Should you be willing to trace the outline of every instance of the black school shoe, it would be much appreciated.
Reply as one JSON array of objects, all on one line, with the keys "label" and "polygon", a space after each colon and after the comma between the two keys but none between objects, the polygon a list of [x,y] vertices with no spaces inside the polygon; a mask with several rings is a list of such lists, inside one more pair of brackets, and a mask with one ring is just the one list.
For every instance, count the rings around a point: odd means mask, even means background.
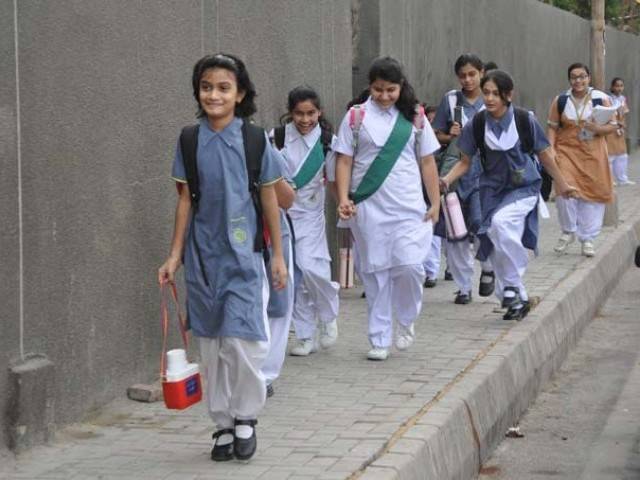
[{"label": "black school shoe", "polygon": [[520,321],[526,317],[530,310],[530,305],[529,301],[522,301],[517,304],[510,307],[509,308],[503,317],[503,320],[513,320]]},{"label": "black school shoe", "polygon": [[461,293],[463,292],[460,291],[456,292],[456,297],[454,301],[455,304],[462,304],[462,305],[471,303],[472,299],[472,295],[471,292],[465,293]]},{"label": "black school shoe", "polygon": [[434,288],[436,285],[438,280],[427,277],[424,282],[424,288]]},{"label": "black school shoe", "polygon": [[[484,271],[481,272],[479,287],[479,296],[486,297],[490,296],[494,293],[495,287],[495,275],[493,271],[490,272]],[[489,279],[491,281],[485,281]]]},{"label": "black school shoe", "polygon": [[274,394],[274,388],[272,384],[267,384],[266,389],[266,397],[269,398],[273,396]]},{"label": "black school shoe", "polygon": [[516,287],[505,287],[503,292],[512,291],[516,295],[507,297],[503,295],[503,298],[501,304],[501,308],[509,308],[514,305],[519,304],[521,301],[519,294],[519,289]]},{"label": "black school shoe", "polygon": [[[234,457],[234,442],[235,440],[234,429],[230,428],[227,428],[216,431],[211,438],[215,441],[213,447],[211,451],[211,460],[219,462],[232,460]],[[234,440],[230,443],[223,445],[218,445],[217,442],[218,438],[225,434],[230,434],[234,436]]]},{"label": "black school shoe", "polygon": [[250,438],[246,439],[235,436],[233,445],[235,457],[239,460],[249,460],[255,453],[257,446],[257,442],[255,426],[258,423],[256,419],[245,420],[235,419],[235,426],[242,425],[247,425],[253,427],[253,432]]},{"label": "black school shoe", "polygon": [[453,279],[453,277],[448,268],[446,270],[445,268],[444,279],[446,281],[452,281]]}]

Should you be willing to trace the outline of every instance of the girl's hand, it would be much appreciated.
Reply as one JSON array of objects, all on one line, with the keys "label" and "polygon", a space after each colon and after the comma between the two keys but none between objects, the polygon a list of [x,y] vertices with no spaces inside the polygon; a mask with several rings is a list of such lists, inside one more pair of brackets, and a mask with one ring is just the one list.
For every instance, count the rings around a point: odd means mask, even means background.
[{"label": "girl's hand", "polygon": [[182,262],[180,258],[173,257],[169,257],[162,266],[158,269],[158,281],[160,285],[167,283],[174,283],[175,279],[175,275],[176,271],[181,267]]},{"label": "girl's hand", "polygon": [[270,263],[271,273],[273,281],[273,288],[276,290],[283,290],[286,286],[288,274],[286,265],[285,264],[283,256],[279,255],[280,256],[272,256]]},{"label": "girl's hand", "polygon": [[584,123],[584,128],[588,131],[593,132],[591,133],[597,134],[599,133],[599,129],[597,124],[590,120],[586,120]]},{"label": "girl's hand", "polygon": [[428,210],[424,218],[425,222],[431,220],[434,225],[438,222],[439,218],[439,213],[440,209],[438,205],[438,207],[433,206],[428,209]]},{"label": "girl's hand", "polygon": [[459,123],[455,122],[454,121],[449,131],[449,135],[453,136],[451,137],[456,137],[460,135],[461,131],[461,126]]},{"label": "girl's hand", "polygon": [[353,201],[347,200],[348,201],[343,201],[339,203],[338,208],[338,212],[339,218],[343,220],[347,220],[356,214],[356,207]]},{"label": "girl's hand", "polygon": [[449,187],[449,183],[447,179],[445,177],[441,177],[440,179],[439,177],[439,187],[441,194],[443,194],[448,191]]}]

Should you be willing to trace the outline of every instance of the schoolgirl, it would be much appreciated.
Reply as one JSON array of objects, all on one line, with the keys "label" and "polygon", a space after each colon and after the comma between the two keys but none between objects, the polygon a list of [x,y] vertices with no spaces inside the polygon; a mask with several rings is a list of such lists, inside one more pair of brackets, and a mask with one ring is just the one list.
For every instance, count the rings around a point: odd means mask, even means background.
[{"label": "schoolgirl", "polygon": [[[354,107],[347,113],[339,129],[335,150],[338,155],[336,163],[336,179],[339,202],[338,213],[341,219],[348,221],[358,249],[359,272],[364,285],[368,306],[368,330],[371,348],[366,356],[371,360],[386,360],[392,343],[393,317],[397,319],[396,347],[400,350],[408,349],[415,339],[414,323],[422,308],[423,261],[427,253],[425,246],[430,244],[433,228],[433,222],[437,221],[440,204],[436,164],[432,154],[440,148],[436,138],[424,115],[416,116],[417,100],[399,62],[388,56],[374,61],[368,73],[370,96],[358,109],[364,115],[357,131],[353,130],[352,114]],[[421,178],[425,185],[432,207],[428,210],[422,193]]]},{"label": "schoolgirl", "polygon": [[[494,269],[496,280],[496,295],[507,310],[503,320],[520,320],[526,316],[530,308],[523,278],[528,262],[528,249],[536,251],[538,232],[538,208],[542,201],[539,194],[541,182],[538,166],[533,154],[535,153],[556,182],[558,195],[570,195],[576,190],[567,184],[555,163],[550,146],[541,127],[533,115],[526,111],[514,109],[511,99],[514,86],[511,77],[504,71],[492,70],[483,77],[481,84],[486,112],[480,113],[462,129],[458,142],[462,155],[461,161],[442,179],[442,187],[446,188],[470,169],[473,156],[480,153],[482,170],[479,180],[479,189],[482,221],[477,234],[480,240],[478,259],[483,260],[489,258]],[[518,124],[518,118],[524,118],[531,145],[525,146],[523,135]]]},{"label": "schoolgirl", "polygon": [[[269,290],[262,251],[258,247],[262,238],[257,210],[261,209],[270,234],[272,250],[270,266],[275,288],[280,290],[286,285],[287,269],[283,259],[275,184],[282,179],[275,152],[266,141],[254,144],[244,140],[257,129],[245,120],[255,112],[255,90],[243,62],[235,56],[220,53],[203,57],[194,66],[192,78],[193,93],[198,105],[197,156],[197,174],[200,199],[192,204],[191,175],[178,142],[172,174],[179,188],[174,230],[169,257],[159,269],[158,278],[161,283],[174,281],[176,272],[184,260],[188,319],[193,333],[198,337],[207,383],[208,411],[217,428],[210,457],[216,461],[252,458],[257,444],[255,429],[256,419],[265,402],[265,382],[260,369],[269,348],[269,331],[266,308]],[[250,190],[246,161],[252,148],[265,148],[260,154],[259,189]]]},{"label": "schoolgirl", "polygon": [[[463,54],[455,61],[454,70],[462,89],[447,92],[439,106],[433,125],[439,141],[447,147],[441,156],[440,174],[446,174],[449,162],[446,157],[459,158],[459,152],[455,146],[462,128],[479,112],[485,109],[480,84],[485,69],[482,62],[475,54]],[[473,244],[473,237],[459,241],[446,240],[447,264],[458,289],[455,300],[455,304],[469,304],[472,300],[472,279],[475,266]],[[460,199],[467,228],[473,234],[477,230],[479,223],[479,206],[478,181],[481,169],[479,158],[475,157],[467,173],[459,179],[455,188]],[[490,296],[494,289],[494,274],[490,262],[483,262],[479,290],[479,296]]]},{"label": "schoolgirl", "polygon": [[579,192],[576,198],[557,198],[556,203],[562,233],[555,248],[556,252],[563,253],[577,236],[582,245],[582,255],[592,257],[595,253],[593,242],[601,230],[606,204],[613,200],[611,172],[608,161],[605,135],[615,132],[617,124],[598,125],[592,119],[592,114],[596,105],[611,106],[608,94],[590,87],[590,73],[588,67],[581,63],[574,63],[567,69],[571,89],[553,99],[548,118],[548,137],[556,152],[558,165],[564,176]]},{"label": "schoolgirl", "polygon": [[296,292],[293,310],[293,322],[297,341],[290,351],[293,356],[305,356],[317,350],[318,332],[320,345],[326,349],[335,344],[338,336],[337,320],[339,304],[339,285],[331,280],[331,258],[329,254],[325,228],[325,155],[332,155],[330,150],[333,138],[331,125],[324,119],[319,95],[309,86],[298,86],[288,94],[288,122],[273,132],[274,140],[284,157],[287,177],[291,179],[297,197],[288,212],[292,222],[295,236],[295,262],[301,273],[301,279],[296,284]]},{"label": "schoolgirl", "polygon": [[617,108],[617,113],[616,118],[618,127],[616,131],[607,135],[606,137],[609,160],[614,178],[616,184],[622,186],[635,184],[635,182],[630,180],[627,175],[628,155],[625,136],[626,128],[626,122],[625,118],[629,111],[624,93],[624,82],[622,78],[617,77],[612,80],[610,89],[611,95],[612,105]]}]

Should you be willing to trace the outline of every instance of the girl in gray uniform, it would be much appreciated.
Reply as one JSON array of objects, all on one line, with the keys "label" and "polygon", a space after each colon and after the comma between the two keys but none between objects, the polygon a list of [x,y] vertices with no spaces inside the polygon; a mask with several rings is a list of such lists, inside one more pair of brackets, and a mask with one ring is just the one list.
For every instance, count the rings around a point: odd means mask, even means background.
[{"label": "girl in gray uniform", "polygon": [[282,179],[275,153],[266,139],[261,153],[259,178],[252,199],[245,150],[245,133],[256,128],[245,124],[246,118],[255,112],[255,90],[242,60],[227,54],[205,56],[195,64],[192,80],[193,92],[198,105],[197,156],[197,172],[200,200],[192,204],[188,170],[179,141],[171,174],[178,185],[179,196],[176,210],[174,232],[169,257],[158,271],[159,283],[173,282],[179,266],[184,262],[187,293],[187,313],[190,327],[199,339],[202,360],[205,366],[209,414],[217,426],[211,457],[216,461],[251,458],[256,449],[255,423],[266,397],[265,381],[260,369],[269,348],[269,332],[266,307],[269,293],[263,253],[255,247],[262,235],[256,211],[260,205],[270,235],[272,251],[270,267],[275,289],[283,289],[287,279],[287,269],[283,259],[278,208],[275,185]]}]

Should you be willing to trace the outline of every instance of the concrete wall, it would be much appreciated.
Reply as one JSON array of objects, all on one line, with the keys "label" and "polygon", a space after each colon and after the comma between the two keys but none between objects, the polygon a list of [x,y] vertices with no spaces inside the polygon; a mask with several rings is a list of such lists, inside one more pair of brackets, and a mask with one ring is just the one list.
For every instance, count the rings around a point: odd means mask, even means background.
[{"label": "concrete wall", "polygon": [[[445,2],[438,0],[355,0],[354,5],[357,11],[368,10],[360,18],[379,17],[378,28],[379,49],[375,51],[357,42],[357,62],[354,71],[365,73],[354,76],[354,91],[358,91],[366,85],[366,69],[374,56],[381,54],[393,55],[402,61],[420,98],[428,103],[437,104],[448,89],[459,87],[452,68],[455,60],[462,53],[475,52],[485,61],[492,60],[513,75],[516,87],[516,102],[535,111],[541,119],[545,120],[551,101],[559,92],[568,88],[566,68],[573,62],[579,61],[589,64],[590,50],[590,23],[574,15],[534,0],[452,0]],[[637,36],[608,29],[606,59],[607,83],[613,76],[620,76],[627,79],[627,93],[631,101],[631,112],[640,112],[640,40]],[[631,116],[630,133],[636,143],[640,133],[640,119],[637,114]],[[368,24],[363,30],[370,29]]]},{"label": "concrete wall", "polygon": [[[201,55],[223,49],[244,58],[259,92],[257,122],[271,126],[284,111],[288,89],[304,81],[320,88],[329,117],[334,118],[351,96],[351,35],[349,2],[290,0],[211,0],[130,2],[126,0],[36,0],[18,3],[19,54],[22,167],[24,198],[24,255],[25,351],[45,354],[56,364],[56,423],[61,424],[80,419],[86,412],[123,393],[127,385],[156,378],[160,340],[156,271],[168,252],[175,205],[175,190],[169,178],[175,142],[181,126],[193,121],[195,110],[190,83],[192,65]],[[6,409],[6,363],[18,356],[18,327],[16,93],[12,0],[0,0],[0,177],[0,212],[2,219],[0,260],[3,303],[0,331],[0,412]]]}]

